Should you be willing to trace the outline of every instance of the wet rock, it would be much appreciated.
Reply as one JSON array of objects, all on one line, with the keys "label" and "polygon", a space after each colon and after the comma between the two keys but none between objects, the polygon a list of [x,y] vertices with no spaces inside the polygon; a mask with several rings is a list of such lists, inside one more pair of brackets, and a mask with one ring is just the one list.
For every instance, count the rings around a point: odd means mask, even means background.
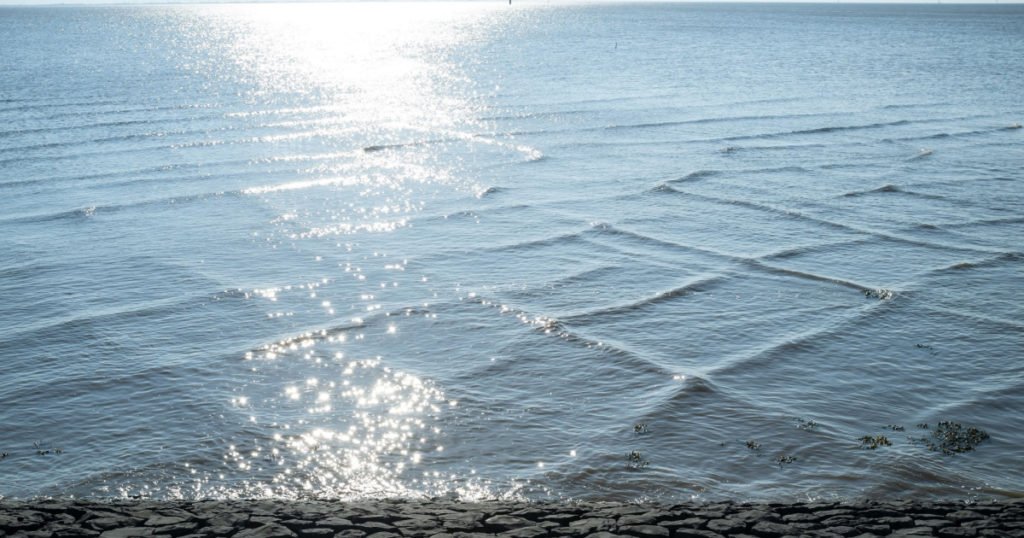
[{"label": "wet rock", "polygon": [[444,514],[440,517],[444,528],[455,531],[471,530],[479,526],[484,514],[477,512],[462,512],[464,513]]},{"label": "wet rock", "polygon": [[12,533],[35,529],[43,525],[43,514],[38,512],[19,512],[21,513],[0,514],[0,528]]},{"label": "wet rock", "polygon": [[743,530],[747,527],[745,522],[737,519],[715,519],[707,522],[707,529],[715,532],[729,534],[738,532]]},{"label": "wet rock", "polygon": [[805,533],[806,536],[813,538],[844,538],[844,535],[835,533],[828,530],[816,530]]},{"label": "wet rock", "polygon": [[740,521],[748,523],[765,519],[769,517],[769,512],[764,510],[751,509],[741,511],[727,515],[726,518]]},{"label": "wet rock", "polygon": [[789,523],[798,523],[816,522],[821,520],[821,516],[817,514],[809,512],[798,512],[782,515],[782,521]]},{"label": "wet rock", "polygon": [[[441,524],[436,518],[425,516],[419,516],[412,518],[399,520],[392,523],[393,526],[400,529],[419,530],[434,529],[438,528]],[[507,516],[499,516],[502,517],[509,517]]]},{"label": "wet rock", "polygon": [[855,526],[863,523],[863,519],[855,518],[850,515],[841,515],[839,516],[834,516],[820,521],[821,524],[827,527],[840,526]]},{"label": "wet rock", "polygon": [[162,526],[154,528],[154,535],[165,535],[173,537],[177,537],[193,533],[199,525],[193,522],[184,522],[182,523]]},{"label": "wet rock", "polygon": [[533,522],[524,518],[510,515],[497,515],[486,519],[485,524],[490,527],[498,529],[506,530],[533,525]]},{"label": "wet rock", "polygon": [[898,517],[904,516],[903,512],[885,508],[870,508],[862,511],[858,513],[858,516],[866,518]]},{"label": "wet rock", "polygon": [[104,531],[118,528],[140,526],[143,524],[143,520],[139,518],[124,516],[115,516],[111,517],[106,517],[91,519],[85,522],[85,526],[92,529],[100,531]]},{"label": "wet rock", "polygon": [[934,530],[930,527],[913,527],[911,528],[899,529],[892,533],[891,536],[932,536]]},{"label": "wet rock", "polygon": [[293,532],[297,532],[302,529],[310,528],[315,526],[315,522],[310,520],[304,519],[288,519],[280,521],[280,523],[285,526],[292,530]]},{"label": "wet rock", "polygon": [[[366,521],[358,523],[358,528],[365,531],[369,535],[380,532],[394,532],[396,529],[392,526],[386,523],[375,521]],[[330,525],[317,524],[320,526],[330,527]]]},{"label": "wet rock", "polygon": [[723,535],[713,531],[708,530],[704,530],[684,528],[680,528],[673,532],[673,536],[676,538],[724,538]]},{"label": "wet rock", "polygon": [[151,536],[153,533],[153,529],[146,527],[126,527],[122,528],[107,530],[100,535],[101,538],[122,538],[145,537]]},{"label": "wet rock", "polygon": [[91,538],[100,536],[100,532],[83,528],[78,526],[58,526],[49,528],[46,532],[47,532],[51,538]]},{"label": "wet rock", "polygon": [[499,537],[508,538],[537,538],[543,536],[547,536],[548,532],[547,529],[536,526],[529,526],[527,527],[523,527],[508,531],[498,534]]},{"label": "wet rock", "polygon": [[615,529],[616,521],[608,518],[588,518],[571,522],[568,527],[578,529],[588,534],[603,531],[611,531]]},{"label": "wet rock", "polygon": [[328,528],[312,527],[304,528],[293,530],[301,538],[333,538],[335,535],[334,530]]},{"label": "wet rock", "polygon": [[669,530],[667,528],[655,525],[632,525],[619,527],[618,533],[622,534],[626,534],[634,536],[647,537],[661,537],[668,538],[669,534]]},{"label": "wet rock", "polygon": [[157,527],[184,523],[188,520],[182,517],[158,515],[150,518],[145,521],[144,525],[150,527]]},{"label": "wet rock", "polygon": [[334,535],[334,538],[365,538],[366,534],[364,531],[356,529],[344,529]]},{"label": "wet rock", "polygon": [[867,524],[863,525],[860,525],[856,527],[859,532],[877,535],[887,535],[891,533],[891,529],[888,525],[872,524]]},{"label": "wet rock", "polygon": [[750,530],[752,534],[765,538],[776,538],[789,535],[799,535],[798,531],[788,525],[764,521],[759,521]]},{"label": "wet rock", "polygon": [[659,523],[662,526],[670,529],[683,528],[690,528],[695,529],[704,527],[708,520],[704,518],[694,517],[681,520],[663,521]]},{"label": "wet rock", "polygon": [[985,519],[965,521],[960,524],[961,527],[967,528],[971,528],[979,530],[983,528],[993,528],[998,527],[998,523],[996,520],[987,518]]},{"label": "wet rock", "polygon": [[377,533],[370,534],[367,538],[403,538],[400,534],[389,532],[375,532]]},{"label": "wet rock", "polygon": [[976,536],[977,532],[975,529],[960,527],[946,527],[938,530],[938,536],[942,538],[955,538],[972,537]]},{"label": "wet rock", "polygon": [[274,523],[269,523],[255,528],[243,530],[234,535],[234,538],[297,538],[296,534],[286,527],[282,525]]},{"label": "wet rock", "polygon": [[946,514],[946,518],[958,522],[980,519],[984,519],[984,516],[977,512],[970,510],[959,510]]},{"label": "wet rock", "polygon": [[577,519],[579,517],[575,514],[569,513],[553,513],[555,514],[545,515],[538,518],[543,521],[551,521],[561,523],[565,523],[569,521]]},{"label": "wet rock", "polygon": [[648,525],[657,523],[657,518],[655,513],[647,512],[646,513],[621,516],[618,520],[618,524],[621,528],[623,526],[642,525]]},{"label": "wet rock", "polygon": [[838,509],[831,509],[813,512],[822,519],[825,519],[836,516],[848,516],[854,513],[851,509],[840,508]]}]

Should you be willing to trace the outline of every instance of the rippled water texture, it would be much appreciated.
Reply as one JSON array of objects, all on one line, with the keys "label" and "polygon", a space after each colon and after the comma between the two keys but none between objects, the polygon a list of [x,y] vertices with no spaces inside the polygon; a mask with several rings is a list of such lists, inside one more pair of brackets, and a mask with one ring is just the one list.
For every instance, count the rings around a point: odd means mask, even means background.
[{"label": "rippled water texture", "polygon": [[[0,9],[0,452],[0,496],[321,497],[413,496],[797,500],[807,498],[1020,496],[1024,427],[1024,326],[1019,294],[1024,288],[1024,99],[1024,9],[1019,6],[899,6],[654,4],[545,5],[516,3],[374,3]],[[941,420],[985,430],[991,437],[962,455],[929,450]]]}]

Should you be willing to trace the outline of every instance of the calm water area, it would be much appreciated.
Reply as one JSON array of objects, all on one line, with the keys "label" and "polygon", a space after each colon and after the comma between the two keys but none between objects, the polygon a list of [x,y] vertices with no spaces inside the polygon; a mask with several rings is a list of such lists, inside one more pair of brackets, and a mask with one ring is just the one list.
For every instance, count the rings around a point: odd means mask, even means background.
[{"label": "calm water area", "polygon": [[[0,453],[0,499],[44,496],[190,498],[271,497],[420,497],[651,500],[964,499],[1024,496],[1024,6],[516,2],[388,2],[0,8]],[[936,450],[940,432],[988,434],[963,454]]]}]

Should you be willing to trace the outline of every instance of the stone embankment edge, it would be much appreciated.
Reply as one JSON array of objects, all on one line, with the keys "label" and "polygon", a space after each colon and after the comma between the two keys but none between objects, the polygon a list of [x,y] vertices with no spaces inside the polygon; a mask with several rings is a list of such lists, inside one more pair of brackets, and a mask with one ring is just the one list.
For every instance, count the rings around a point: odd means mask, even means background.
[{"label": "stone embankment edge", "polygon": [[318,500],[93,501],[85,500],[35,500],[31,501],[0,501],[0,538],[86,537],[107,538],[147,537],[156,538],[542,538],[613,538],[617,536],[639,538],[779,538],[788,536],[833,537],[910,536],[969,537],[1024,537],[1024,500],[973,503],[905,501],[900,502],[720,503],[663,505],[610,502],[471,502],[436,500],[386,500],[355,502]]}]

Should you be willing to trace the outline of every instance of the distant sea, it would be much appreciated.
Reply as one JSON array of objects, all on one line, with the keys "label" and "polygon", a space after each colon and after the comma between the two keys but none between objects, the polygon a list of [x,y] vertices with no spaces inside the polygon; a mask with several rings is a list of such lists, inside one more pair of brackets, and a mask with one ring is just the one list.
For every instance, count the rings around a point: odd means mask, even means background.
[{"label": "distant sea", "polygon": [[1020,497],[1024,486],[1024,5],[842,5],[838,4],[554,3],[519,1],[0,8],[0,452],[0,497],[418,497],[651,500],[963,499]]}]

